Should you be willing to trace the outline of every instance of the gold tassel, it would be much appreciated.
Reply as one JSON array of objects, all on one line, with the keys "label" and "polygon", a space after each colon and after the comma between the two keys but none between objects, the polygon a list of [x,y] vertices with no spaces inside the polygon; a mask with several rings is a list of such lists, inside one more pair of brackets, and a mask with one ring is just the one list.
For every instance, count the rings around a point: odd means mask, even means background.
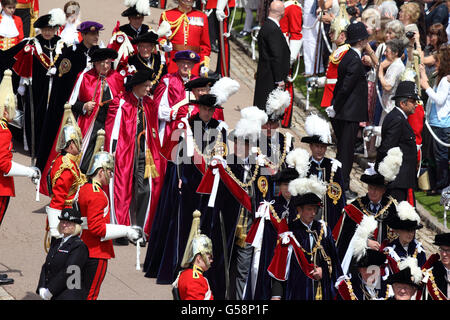
[{"label": "gold tassel", "polygon": [[146,151],[146,163],[145,167],[144,178],[149,178],[150,176],[153,178],[155,178],[159,177],[159,174],[156,168],[152,154],[150,150],[148,148]]},{"label": "gold tassel", "polygon": [[322,300],[322,288],[320,280],[319,279],[318,286],[316,292],[315,300]]}]

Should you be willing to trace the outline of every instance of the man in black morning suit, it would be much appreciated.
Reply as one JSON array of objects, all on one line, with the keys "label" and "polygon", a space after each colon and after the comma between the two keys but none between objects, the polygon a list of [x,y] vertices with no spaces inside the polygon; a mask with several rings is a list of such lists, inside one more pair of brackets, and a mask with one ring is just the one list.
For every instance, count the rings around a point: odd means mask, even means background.
[{"label": "man in black morning suit", "polygon": [[337,82],[333,94],[333,106],[335,114],[333,122],[333,128],[335,132],[337,140],[337,153],[336,157],[342,164],[343,187],[347,199],[352,199],[356,197],[356,193],[350,190],[350,173],[352,168],[355,145],[360,122],[368,121],[368,87],[365,68],[361,60],[362,51],[365,49],[369,36],[363,23],[359,22],[348,25],[347,33],[347,41],[351,46],[347,53],[343,58],[339,65]]},{"label": "man in black morning suit", "polygon": [[282,1],[275,0],[270,5],[269,13],[268,17],[261,28],[258,37],[258,46],[259,58],[256,76],[255,91],[253,104],[259,108],[264,110],[266,105],[269,94],[277,87],[285,88],[285,81],[288,75],[290,67],[290,50],[287,42],[280,28],[279,23],[284,14],[284,5]]},{"label": "man in black morning suit", "polygon": [[417,89],[415,83],[411,81],[403,81],[398,84],[394,98],[396,107],[386,115],[385,120],[383,121],[381,134],[382,140],[380,145],[377,150],[377,155],[375,168],[377,169],[379,164],[386,155],[388,150],[394,147],[399,147],[403,154],[402,164],[399,172],[396,178],[388,187],[389,194],[398,201],[410,200],[414,205],[414,195],[412,191],[416,182],[417,148],[415,144],[415,135],[407,119],[408,115],[413,114],[417,105],[416,101],[420,99],[417,93]]}]

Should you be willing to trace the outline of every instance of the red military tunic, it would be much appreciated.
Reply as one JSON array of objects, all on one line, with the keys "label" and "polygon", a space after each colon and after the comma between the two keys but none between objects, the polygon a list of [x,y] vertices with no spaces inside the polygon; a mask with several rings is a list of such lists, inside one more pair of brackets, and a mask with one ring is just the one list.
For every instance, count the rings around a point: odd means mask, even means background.
[{"label": "red military tunic", "polygon": [[4,174],[6,174],[10,171],[12,164],[12,135],[8,127],[7,122],[4,118],[0,122],[0,196],[10,196],[15,197],[15,191],[13,177],[5,177]]},{"label": "red military tunic", "polygon": [[175,73],[178,69],[177,64],[171,60],[178,51],[189,50],[196,52],[200,57],[200,63],[196,64],[192,71],[193,74],[198,75],[201,64],[209,68],[209,58],[211,50],[209,35],[208,19],[205,13],[194,9],[187,13],[182,12],[177,8],[162,12],[160,19],[160,25],[162,21],[168,21],[171,26],[172,35],[169,38],[173,46],[173,50],[169,53],[167,53],[166,59],[168,62],[168,73]]},{"label": "red military tunic", "polygon": [[324,92],[321,104],[321,107],[327,107],[331,106],[331,102],[333,98],[333,92],[337,81],[338,73],[338,67],[340,62],[349,49],[351,45],[345,44],[340,46],[331,54],[329,58],[329,62],[326,74],[326,81],[324,89]]},{"label": "red military tunic", "polygon": [[296,1],[286,1],[284,4],[285,8],[285,12],[283,17],[280,21],[280,27],[287,40],[298,40],[302,39],[302,10],[300,4]]},{"label": "red military tunic", "polygon": [[[18,32],[17,36],[12,38],[0,36],[0,50],[6,50],[14,46],[24,39],[23,26],[22,20],[19,16],[13,15],[12,17]],[[0,23],[1,25],[3,19],[3,15],[1,13],[0,15]]]},{"label": "red military tunic", "polygon": [[100,241],[106,234],[106,225],[110,223],[110,211],[109,200],[100,183],[94,181],[94,182],[84,184],[80,189],[78,202],[82,218],[86,216],[88,229],[82,231],[81,238],[88,248],[90,258],[107,259],[113,258],[115,257],[112,240]]},{"label": "red military tunic", "polygon": [[207,279],[203,276],[203,270],[195,264],[193,267],[182,271],[178,280],[178,288],[181,300],[213,300],[213,295],[210,289],[209,283]]},{"label": "red military tunic", "polygon": [[85,183],[86,179],[79,169],[77,162],[77,157],[68,153],[65,155],[58,155],[53,164],[50,173],[52,188],[52,197],[49,206],[54,209],[61,210],[68,207],[72,207],[72,203],[79,187]]}]

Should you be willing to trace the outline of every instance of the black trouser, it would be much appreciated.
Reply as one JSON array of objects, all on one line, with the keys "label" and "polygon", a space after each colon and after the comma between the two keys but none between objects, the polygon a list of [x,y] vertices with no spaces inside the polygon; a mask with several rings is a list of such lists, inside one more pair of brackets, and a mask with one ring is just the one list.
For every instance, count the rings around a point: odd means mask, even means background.
[{"label": "black trouser", "polygon": [[219,39],[218,37],[219,33],[219,22],[216,16],[216,9],[213,9],[211,13],[208,18],[208,22],[209,32],[210,41],[211,45],[216,44],[216,40],[218,43]]},{"label": "black trouser", "polygon": [[31,24],[31,20],[30,9],[28,8],[24,9],[16,9],[14,14],[18,16],[22,19],[23,27],[24,38],[30,37]]},{"label": "black trouser", "polygon": [[107,259],[93,258],[89,258],[86,263],[84,269],[84,276],[86,295],[86,300],[97,300],[102,283],[106,274],[107,269],[108,261]]},{"label": "black trouser", "polygon": [[357,135],[359,128],[359,122],[355,122],[342,120],[335,120],[334,123],[333,128],[335,131],[337,142],[337,152],[336,159],[342,163],[342,173],[344,186],[344,190],[349,190],[350,180],[350,173],[353,165],[354,153],[355,146],[357,139]]},{"label": "black trouser", "polygon": [[144,178],[145,168],[145,152],[140,151],[138,156],[137,163],[133,175],[133,199],[131,203],[130,210],[132,216],[135,215],[135,222],[132,218],[131,224],[132,222],[141,227],[144,228],[144,226],[147,208],[149,204],[150,192],[150,188],[148,179]]}]

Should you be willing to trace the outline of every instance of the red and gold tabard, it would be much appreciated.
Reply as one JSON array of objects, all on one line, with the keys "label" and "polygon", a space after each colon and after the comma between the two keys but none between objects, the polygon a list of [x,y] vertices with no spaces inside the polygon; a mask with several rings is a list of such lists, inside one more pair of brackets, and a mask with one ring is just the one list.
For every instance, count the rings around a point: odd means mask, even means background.
[{"label": "red and gold tabard", "polygon": [[[167,39],[173,44],[173,50],[167,54],[166,59],[168,62],[168,73],[175,73],[178,69],[176,63],[171,60],[178,51],[189,50],[196,52],[200,57],[200,63],[196,64],[192,72],[192,74],[198,75],[201,64],[209,68],[209,59],[211,48],[209,36],[208,19],[205,13],[198,10],[192,10],[187,13],[185,13],[176,8],[162,12],[160,19],[160,23],[163,21],[168,21],[171,26],[172,35]],[[159,41],[167,41],[163,39]]]},{"label": "red and gold tabard", "polygon": [[5,177],[4,174],[6,174],[10,171],[12,163],[12,135],[8,127],[7,122],[4,118],[0,122],[0,196],[10,196],[14,197],[15,195],[14,181],[12,176]]},{"label": "red and gold tabard", "polygon": [[106,225],[110,223],[110,209],[108,197],[99,183],[94,181],[93,183],[86,183],[80,188],[78,202],[82,218],[86,216],[88,229],[82,232],[81,238],[88,248],[90,258],[107,259],[113,258],[115,257],[112,240],[100,241],[106,234]]},{"label": "red and gold tabard", "polygon": [[327,107],[331,106],[331,102],[333,98],[333,93],[335,86],[337,82],[338,72],[338,67],[340,62],[349,49],[351,45],[345,44],[340,46],[330,55],[329,60],[328,66],[326,74],[326,79],[323,97],[321,103],[321,107]]},{"label": "red and gold tabard", "polygon": [[78,156],[74,156],[70,154],[60,155],[54,160],[50,174],[53,195],[49,206],[54,209],[61,210],[68,207],[72,207],[73,198],[74,198],[78,190],[78,188],[86,182],[86,177],[81,172],[78,165],[79,161]]},{"label": "red and gold tabard", "polygon": [[[19,16],[13,15],[12,17],[18,32],[17,36],[12,38],[0,36],[0,50],[5,50],[9,49],[17,44],[24,39],[23,26],[22,20]],[[3,17],[0,13],[0,24],[2,21]]]},{"label": "red and gold tabard", "polygon": [[284,3],[285,9],[285,13],[283,17],[280,21],[280,27],[287,40],[298,40],[302,39],[302,12],[301,5],[296,1],[287,1]]},{"label": "red and gold tabard", "polygon": [[182,300],[213,300],[213,295],[210,289],[209,283],[207,279],[203,276],[203,271],[201,268],[194,264],[192,268],[187,269],[182,272],[181,273],[178,280],[178,288],[181,301]]}]

